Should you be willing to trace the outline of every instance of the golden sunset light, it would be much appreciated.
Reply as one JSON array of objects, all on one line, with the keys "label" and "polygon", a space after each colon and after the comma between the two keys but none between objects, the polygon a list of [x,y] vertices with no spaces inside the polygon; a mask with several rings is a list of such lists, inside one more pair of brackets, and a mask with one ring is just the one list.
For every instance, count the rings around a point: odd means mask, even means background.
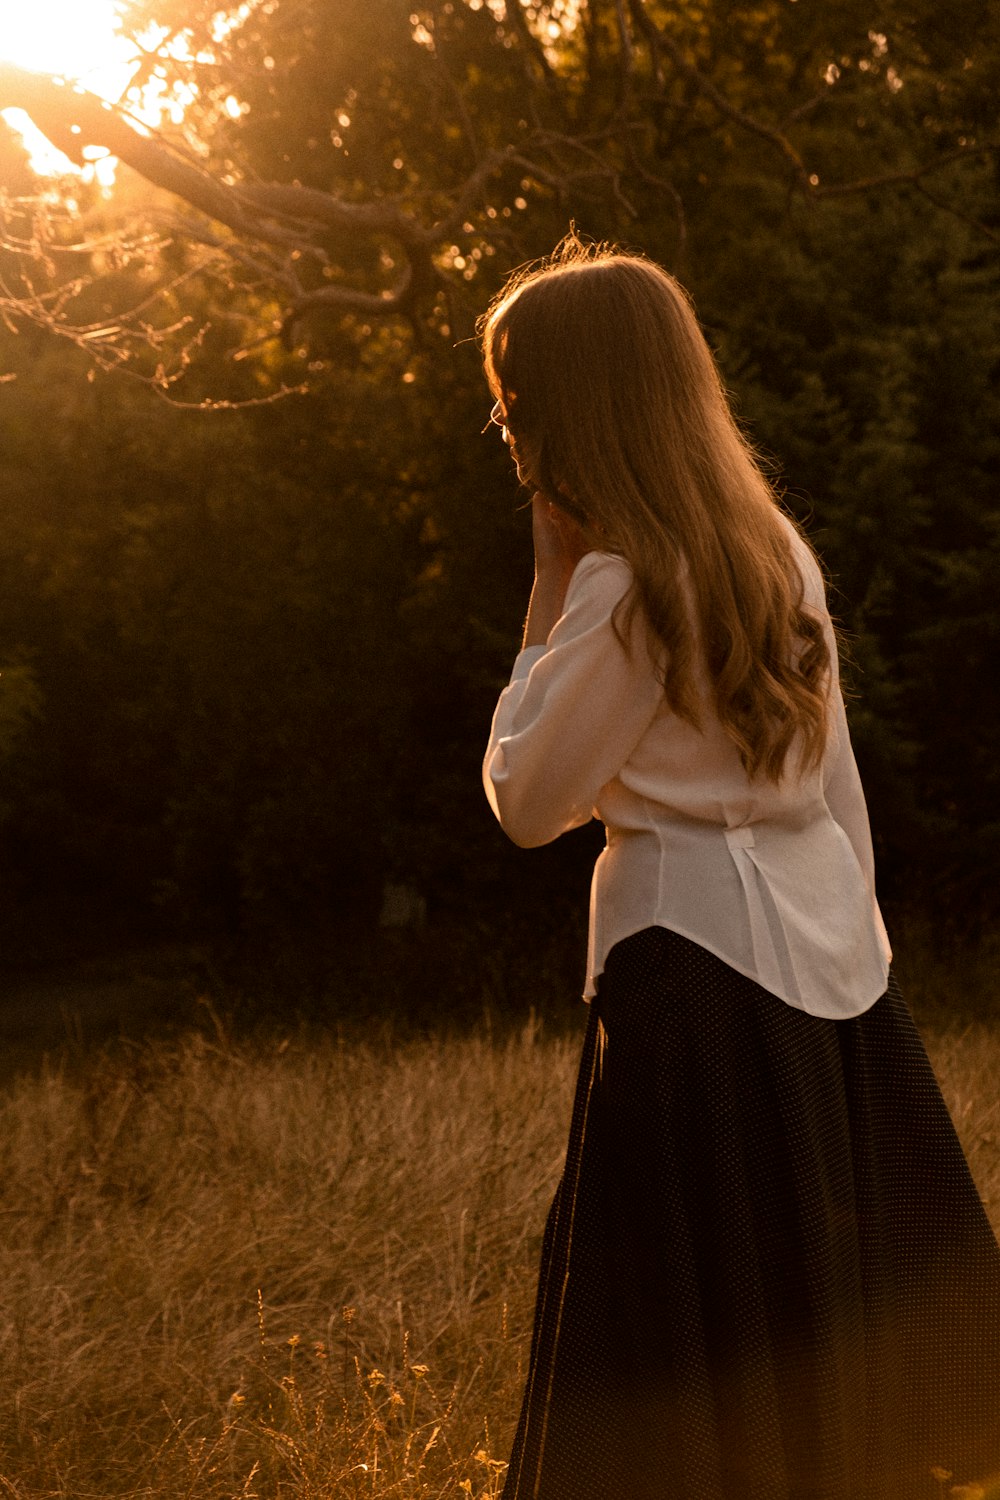
[{"label": "golden sunset light", "polygon": [[0,19],[0,59],[28,69],[79,79],[106,97],[111,97],[127,83],[136,49],[120,35],[116,25],[116,6],[113,0],[38,0],[30,6],[15,5],[14,0],[6,0]]},{"label": "golden sunset light", "polygon": [[[36,72],[61,76],[78,82],[101,97],[116,101],[122,96],[133,74],[136,47],[117,30],[117,7],[114,0],[36,0],[30,5],[19,5],[16,0],[4,0],[0,9],[0,61]],[[29,148],[33,169],[44,174],[59,174],[71,169],[66,157],[53,148],[20,110],[5,110],[4,117],[22,135]],[[94,165],[99,177],[104,175],[99,164]]]},{"label": "golden sunset light", "polygon": [[1000,1500],[1000,721],[997,431],[1000,424],[1000,0],[0,0],[0,1500],[925,1500]]}]

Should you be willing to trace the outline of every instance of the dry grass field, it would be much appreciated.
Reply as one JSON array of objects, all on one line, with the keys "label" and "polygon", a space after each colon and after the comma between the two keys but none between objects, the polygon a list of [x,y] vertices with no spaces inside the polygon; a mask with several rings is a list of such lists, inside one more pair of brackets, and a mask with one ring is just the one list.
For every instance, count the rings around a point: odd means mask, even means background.
[{"label": "dry grass field", "polygon": [[[543,1218],[562,1160],[578,1041],[528,1025],[521,1031],[394,1043],[390,1035],[359,1040],[299,1033],[235,1044],[221,1026],[166,1042],[127,1043],[23,1072],[5,1085],[0,1102],[0,1493],[21,1500],[209,1500],[391,1497],[395,1500],[498,1493],[520,1394]],[[993,1221],[1000,1227],[1000,1029],[982,1018],[951,1019],[914,969],[927,1040]]]},{"label": "dry grass field", "polygon": [[0,1495],[69,1497],[432,1496],[466,1482],[475,1494],[492,1494],[516,1412],[543,1217],[561,1164],[576,1045],[527,1029],[501,1042],[484,1036],[407,1044],[287,1038],[242,1047],[196,1033],[175,1043],[114,1048],[85,1069],[50,1066],[7,1085],[0,1113]]}]

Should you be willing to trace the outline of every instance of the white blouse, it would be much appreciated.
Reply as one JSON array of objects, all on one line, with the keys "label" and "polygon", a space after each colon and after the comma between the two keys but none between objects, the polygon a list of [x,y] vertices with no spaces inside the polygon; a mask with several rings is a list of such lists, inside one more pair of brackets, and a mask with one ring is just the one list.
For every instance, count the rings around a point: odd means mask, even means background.
[{"label": "white blouse", "polygon": [[[647,926],[662,925],[693,940],[797,1009],[828,1018],[847,1018],[868,1009],[886,988],[890,949],[875,895],[872,845],[866,806],[851,746],[839,682],[834,676],[827,747],[820,767],[801,776],[790,769],[778,782],[749,778],[712,708],[706,668],[699,672],[700,730],[678,717],[666,703],[647,629],[637,610],[627,650],[616,638],[611,615],[634,581],[628,563],[614,554],[590,552],[576,565],[560,617],[544,645],[521,650],[496,710],[484,763],[485,792],[505,832],[521,847],[541,846],[595,816],[606,824],[607,842],[593,873],[585,998],[592,997],[612,945]],[[837,654],[821,574],[809,549],[788,525],[805,585],[805,604],[824,619],[833,662]]]}]

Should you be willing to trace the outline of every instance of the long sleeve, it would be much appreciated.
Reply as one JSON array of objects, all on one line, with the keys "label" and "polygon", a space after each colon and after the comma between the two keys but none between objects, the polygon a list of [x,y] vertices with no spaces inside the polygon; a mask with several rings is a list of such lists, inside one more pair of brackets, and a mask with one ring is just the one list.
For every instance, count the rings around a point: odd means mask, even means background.
[{"label": "long sleeve", "polygon": [[622,560],[608,554],[588,553],[578,565],[569,585],[564,611],[544,646],[525,649],[516,660],[510,683],[498,702],[483,768],[484,789],[497,818],[512,840],[525,848],[543,844],[590,820],[600,789],[620,771],[663,703],[663,694],[643,628],[635,627],[627,650],[615,633],[611,617],[631,584],[631,572]]},{"label": "long sleeve", "polygon": [[832,747],[824,778],[824,793],[828,808],[835,821],[846,833],[870,890],[874,893],[874,856],[866,803],[851,743],[843,700],[839,687],[835,684],[833,701],[834,727],[837,748]]},{"label": "long sleeve", "polygon": [[[832,674],[828,744],[821,764],[776,781],[747,775],[736,747],[715,713],[703,665],[698,682],[703,712],[697,725],[670,711],[661,682],[659,652],[641,610],[635,613],[627,650],[616,634],[612,618],[633,583],[626,561],[606,553],[588,553],[572,575],[562,614],[544,645],[523,650],[497,706],[483,768],[485,791],[500,823],[514,842],[526,847],[544,844],[597,815],[608,831],[593,873],[585,995],[593,996],[608,954],[617,942],[653,924],[682,933],[795,1008],[834,1019],[859,1014],[884,992],[891,953],[874,892],[872,849],[864,798],[853,755],[837,673]],[[824,624],[832,652],[836,650],[820,569],[789,523],[791,543],[801,563],[805,602]]]},{"label": "long sleeve", "polygon": [[829,707],[828,745],[824,759],[822,779],[823,792],[830,815],[847,836],[873,900],[875,888],[874,856],[866,803],[852,747],[840,681],[838,643],[826,602],[826,591],[821,572],[813,556],[796,535],[792,543],[803,577],[805,602],[821,620],[832,666]]}]

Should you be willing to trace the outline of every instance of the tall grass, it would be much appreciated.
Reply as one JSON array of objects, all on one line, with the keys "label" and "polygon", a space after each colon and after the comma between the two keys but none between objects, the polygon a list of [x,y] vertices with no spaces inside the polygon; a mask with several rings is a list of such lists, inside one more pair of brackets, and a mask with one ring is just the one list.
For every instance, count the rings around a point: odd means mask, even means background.
[{"label": "tall grass", "polygon": [[497,1044],[487,1036],[404,1044],[299,1037],[241,1047],[195,1033],[173,1044],[114,1049],[82,1069],[49,1066],[8,1086],[0,1111],[0,1469],[10,1495],[59,1496],[430,1495],[466,1480],[476,1493],[492,1493],[517,1406],[542,1220],[561,1162],[575,1049],[569,1040],[545,1039],[533,1025]]},{"label": "tall grass", "polygon": [[[531,1023],[518,1033],[393,1042],[389,1036],[350,1041],[302,1034],[235,1044],[219,1029],[166,1042],[118,1045],[88,1059],[47,1064],[9,1083],[0,1104],[0,1492],[21,1500],[145,1497],[151,1500],[374,1496],[405,1500],[460,1493],[498,1495],[523,1380],[542,1224],[564,1152],[578,1037],[548,1036]],[[1000,1072],[1000,1031],[973,1022],[939,1026],[928,1038],[982,1192],[1000,1225],[1000,1155],[995,1080]]]}]

